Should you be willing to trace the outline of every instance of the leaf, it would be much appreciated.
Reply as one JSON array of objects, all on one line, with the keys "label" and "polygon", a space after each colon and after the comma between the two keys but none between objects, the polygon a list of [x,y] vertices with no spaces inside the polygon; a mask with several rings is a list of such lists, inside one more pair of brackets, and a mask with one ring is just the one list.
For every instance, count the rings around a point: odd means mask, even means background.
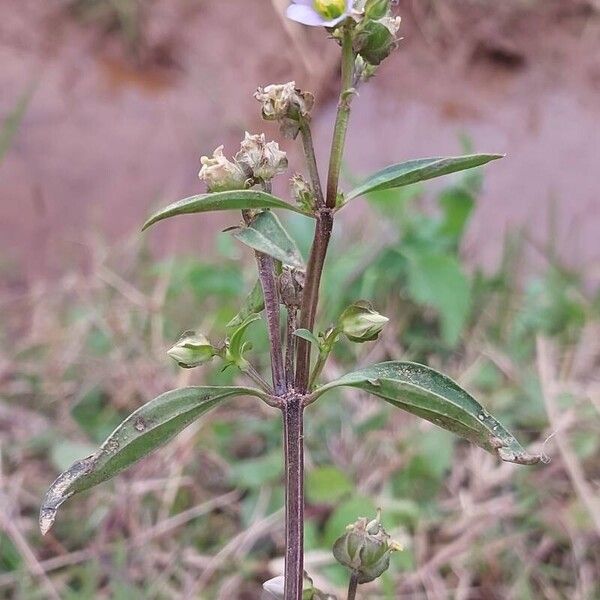
[{"label": "leaf", "polygon": [[407,256],[408,278],[408,291],[415,302],[432,306],[439,312],[441,321],[441,331],[444,341],[452,347],[458,342],[471,308],[471,290],[469,281],[463,272],[459,263],[455,257],[441,254],[409,252]]},{"label": "leaf", "polygon": [[112,477],[161,446],[203,414],[231,396],[248,395],[264,398],[259,390],[243,387],[219,387],[203,386],[182,388],[164,393],[141,407],[120,424],[105,441],[96,453],[76,462],[56,479],[46,494],[40,512],[39,526],[43,535],[53,526],[58,509],[62,503],[75,494],[88,489]]},{"label": "leaf", "polygon": [[250,291],[237,315],[230,320],[225,327],[230,328],[234,328],[240,325],[251,315],[260,313],[264,308],[264,297],[262,287],[260,280],[257,279],[251,291]]},{"label": "leaf", "polygon": [[228,345],[229,355],[233,358],[235,363],[243,358],[244,344],[243,342],[246,330],[251,323],[261,319],[261,317],[257,314],[251,314],[233,331],[229,339]]},{"label": "leaf", "polygon": [[365,182],[354,189],[346,195],[346,202],[361,195],[371,192],[404,186],[483,165],[489,162],[503,157],[503,155],[493,154],[476,154],[456,157],[450,157],[444,158],[440,157],[417,159],[389,166],[369,177]]},{"label": "leaf", "polygon": [[313,344],[318,348],[321,346],[321,342],[319,340],[312,332],[307,329],[297,329],[292,334],[296,336],[309,342]]},{"label": "leaf", "polygon": [[150,217],[143,225],[142,231],[159,221],[178,215],[200,213],[214,211],[252,209],[280,208],[293,211],[304,215],[311,216],[296,206],[286,202],[268,193],[256,190],[236,190],[230,191],[202,194],[183,199],[160,210]]},{"label": "leaf", "polygon": [[231,232],[235,238],[246,245],[258,251],[268,255],[285,264],[298,269],[304,269],[304,262],[300,252],[295,242],[284,228],[277,216],[269,210],[265,210],[257,215],[247,227],[237,228]]},{"label": "leaf", "polygon": [[502,460],[519,464],[535,464],[541,460],[541,456],[528,454],[515,438],[471,396],[450,378],[426,366],[409,362],[390,361],[373,365],[364,369],[346,375],[316,390],[315,397],[319,396],[327,390],[342,386],[354,387],[378,396],[395,406],[431,422],[464,438],[492,453],[496,453]]},{"label": "leaf", "polygon": [[354,489],[353,484],[348,475],[336,467],[331,465],[325,465],[316,467],[309,471],[307,478],[307,498],[312,503],[326,503],[335,504],[343,497],[350,494]]}]

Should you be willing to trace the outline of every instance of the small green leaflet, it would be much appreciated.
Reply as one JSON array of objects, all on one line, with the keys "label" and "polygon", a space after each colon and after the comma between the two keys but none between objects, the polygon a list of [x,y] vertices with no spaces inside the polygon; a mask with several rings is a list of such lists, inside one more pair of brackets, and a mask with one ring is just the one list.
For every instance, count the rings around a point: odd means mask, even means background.
[{"label": "small green leaflet", "polygon": [[239,327],[250,315],[260,313],[264,308],[264,296],[260,280],[257,279],[253,287],[245,299],[239,312],[226,324],[227,329]]},{"label": "small green leaflet", "polygon": [[354,198],[371,192],[400,187],[431,179],[456,172],[480,166],[497,159],[503,158],[503,155],[495,154],[476,154],[456,157],[438,157],[413,160],[389,166],[384,169],[373,174],[363,183],[348,193],[345,197],[346,202]]},{"label": "small green leaflet", "polygon": [[469,394],[448,377],[426,366],[409,362],[390,361],[374,365],[346,375],[314,391],[316,398],[329,389],[341,386],[347,386],[357,388],[377,396],[397,407],[431,422],[464,438],[490,452],[498,455],[502,460],[519,464],[535,464],[541,460],[541,456],[528,454],[512,434],[508,431]]},{"label": "small green leaflet", "polygon": [[288,203],[268,193],[256,190],[235,190],[230,191],[202,194],[183,199],[158,211],[143,224],[142,231],[159,221],[178,215],[200,213],[214,211],[277,208],[284,209],[310,216],[295,205]]},{"label": "small green leaflet", "polygon": [[257,389],[242,387],[221,387],[203,386],[182,388],[164,393],[141,407],[124,420],[105,441],[97,452],[76,462],[56,479],[46,494],[40,512],[39,525],[43,535],[53,526],[59,506],[73,495],[95,486],[111,478],[164,444],[203,414],[231,396],[248,395],[263,398],[264,394]]},{"label": "small green leaflet", "polygon": [[241,242],[257,251],[264,253],[287,265],[299,269],[304,269],[304,262],[300,252],[294,240],[285,229],[276,215],[269,210],[265,210],[257,215],[248,226],[232,229],[232,235]]}]

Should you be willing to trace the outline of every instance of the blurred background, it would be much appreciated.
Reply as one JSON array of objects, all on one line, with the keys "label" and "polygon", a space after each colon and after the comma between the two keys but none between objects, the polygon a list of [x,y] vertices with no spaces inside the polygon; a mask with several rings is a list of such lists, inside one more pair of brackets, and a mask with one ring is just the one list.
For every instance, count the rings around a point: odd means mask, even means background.
[{"label": "blurred background", "polygon": [[[281,18],[287,0],[0,0],[0,599],[171,598],[260,599],[260,582],[281,573],[283,551],[281,432],[278,413],[249,399],[235,400],[184,431],[176,440],[120,477],[64,505],[54,530],[43,539],[36,528],[42,493],[61,470],[92,451],[126,414],[168,388],[189,384],[233,382],[237,374],[208,367],[182,372],[164,354],[183,329],[200,328],[217,341],[253,283],[251,254],[221,229],[238,223],[238,215],[220,214],[175,219],[141,235],[138,228],[152,209],[200,191],[199,158],[221,144],[233,155],[245,130],[277,138],[276,126],[262,122],[252,94],[256,86],[293,80],[318,98],[313,121],[319,159],[326,159],[337,97],[339,49],[318,30],[303,28]],[[439,430],[356,392],[333,393],[307,411],[307,478],[306,567],[320,587],[342,595],[347,575],[333,563],[330,547],[347,523],[383,507],[386,527],[405,547],[381,581],[361,589],[364,599],[594,599],[600,597],[600,200],[600,4],[595,0],[399,0],[404,40],[354,102],[344,174],[345,186],[384,165],[412,158],[474,151],[508,153],[506,158],[481,171],[371,196],[340,215],[326,270],[320,323],[324,328],[351,301],[366,298],[392,319],[379,344],[339,348],[324,376],[330,379],[358,365],[394,358],[422,361],[449,372],[532,448],[553,458],[549,464],[528,468],[505,464]],[[285,220],[306,253],[311,239],[311,223],[301,217]],[[254,362],[264,370],[267,345],[261,327],[252,329]],[[296,143],[283,140],[293,169],[303,169]],[[279,177],[276,193],[287,194],[287,178]]]}]

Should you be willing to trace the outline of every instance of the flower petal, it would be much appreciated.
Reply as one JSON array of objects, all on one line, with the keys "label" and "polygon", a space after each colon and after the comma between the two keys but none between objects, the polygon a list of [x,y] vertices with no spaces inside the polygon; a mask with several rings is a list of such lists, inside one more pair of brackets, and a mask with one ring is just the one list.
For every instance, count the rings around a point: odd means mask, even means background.
[{"label": "flower petal", "polygon": [[[308,6],[312,6],[313,4],[313,0],[292,0],[293,3],[299,5]],[[349,0],[347,1],[351,2],[354,0]]]},{"label": "flower petal", "polygon": [[325,20],[313,9],[309,6],[305,5],[294,4],[289,6],[286,13],[287,17],[300,23],[311,26],[322,26],[325,24]]}]

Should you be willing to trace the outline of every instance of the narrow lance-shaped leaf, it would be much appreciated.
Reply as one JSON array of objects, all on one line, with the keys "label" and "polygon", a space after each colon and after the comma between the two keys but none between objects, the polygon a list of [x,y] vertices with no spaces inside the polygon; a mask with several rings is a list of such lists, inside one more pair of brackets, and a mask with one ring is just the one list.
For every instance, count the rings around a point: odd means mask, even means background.
[{"label": "narrow lance-shaped leaf", "polygon": [[409,362],[390,361],[373,365],[364,369],[348,374],[318,389],[315,393],[316,398],[329,389],[341,386],[347,386],[357,388],[382,398],[391,404],[459,435],[488,451],[496,454],[504,461],[522,464],[535,464],[541,460],[540,456],[528,454],[512,434],[508,431],[469,394],[448,377],[426,366]]},{"label": "narrow lance-shaped leaf", "polygon": [[346,202],[352,199],[371,192],[400,187],[480,166],[497,159],[503,158],[503,155],[495,154],[475,154],[455,157],[438,157],[413,160],[389,166],[384,169],[373,174],[364,182],[346,195]]},{"label": "narrow lance-shaped leaf", "polygon": [[232,230],[232,235],[241,242],[254,249],[268,255],[285,264],[298,269],[304,269],[304,263],[300,252],[294,240],[285,229],[276,215],[269,210],[265,210],[257,215],[249,225]]},{"label": "narrow lance-shaped leaf", "polygon": [[152,215],[144,224],[142,230],[146,229],[157,222],[178,215],[200,213],[214,211],[276,208],[284,209],[311,216],[296,206],[286,202],[269,193],[256,190],[234,190],[230,191],[203,194],[190,197],[169,205]]},{"label": "narrow lance-shaped leaf", "polygon": [[249,395],[262,398],[264,394],[257,389],[242,387],[189,387],[170,391],[163,394],[142,406],[121,423],[105,441],[96,453],[76,462],[56,479],[46,494],[41,508],[39,523],[41,531],[44,535],[53,525],[58,509],[62,503],[75,494],[88,489],[112,477],[161,446],[203,414],[231,396]]}]

